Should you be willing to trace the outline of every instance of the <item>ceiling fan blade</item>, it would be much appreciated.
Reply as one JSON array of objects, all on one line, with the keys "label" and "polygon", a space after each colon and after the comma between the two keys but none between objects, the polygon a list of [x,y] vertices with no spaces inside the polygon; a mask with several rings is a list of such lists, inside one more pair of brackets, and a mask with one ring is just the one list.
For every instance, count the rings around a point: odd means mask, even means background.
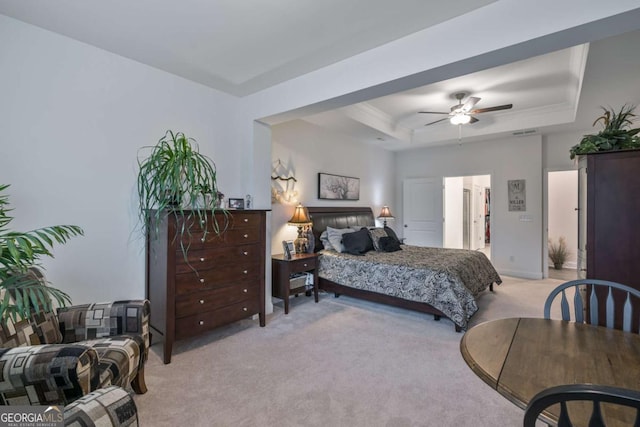
[{"label": "ceiling fan blade", "polygon": [[447,120],[449,120],[448,116],[447,118],[443,118],[426,124],[423,126],[428,126],[434,124]]},{"label": "ceiling fan blade", "polygon": [[511,104],[505,104],[505,105],[476,109],[469,112],[471,114],[483,113],[488,112],[496,111],[500,110],[511,109],[513,105]]},{"label": "ceiling fan blade", "polygon": [[474,117],[472,115],[471,118],[469,122],[469,124],[472,124],[479,121],[480,120]]},{"label": "ceiling fan blade", "polygon": [[441,112],[425,111],[420,111],[417,113],[432,114],[447,114],[447,115],[451,113],[447,112]]},{"label": "ceiling fan blade", "polygon": [[480,98],[476,97],[469,97],[462,107],[461,110],[465,112],[469,112],[478,101],[480,101]]}]

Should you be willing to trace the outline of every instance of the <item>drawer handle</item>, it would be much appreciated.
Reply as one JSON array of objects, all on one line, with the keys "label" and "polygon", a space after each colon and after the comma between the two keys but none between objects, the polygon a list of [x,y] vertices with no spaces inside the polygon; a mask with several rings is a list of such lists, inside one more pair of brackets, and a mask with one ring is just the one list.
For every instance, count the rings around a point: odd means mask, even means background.
[{"label": "drawer handle", "polygon": [[247,256],[248,254],[248,252],[247,251],[243,251],[243,255]]},{"label": "drawer handle", "polygon": [[201,242],[205,242],[206,241],[205,237],[203,237],[199,240],[201,240]]},{"label": "drawer handle", "polygon": [[248,218],[244,218],[244,222],[247,223],[248,222]]},{"label": "drawer handle", "polygon": [[205,225],[205,221],[204,220],[200,220],[200,224],[201,226]]},{"label": "drawer handle", "polygon": [[243,311],[248,311],[248,308],[247,307],[243,307]]},{"label": "drawer handle", "polygon": [[304,263],[303,266],[306,267],[309,265],[306,263]]},{"label": "drawer handle", "polygon": [[205,279],[203,278],[201,278],[199,279],[200,283],[204,283],[205,281]]},{"label": "drawer handle", "polygon": [[199,323],[199,325],[204,325],[204,321],[200,320]]},{"label": "drawer handle", "polygon": [[246,293],[249,291],[245,288],[244,290],[243,288],[243,292]]},{"label": "drawer handle", "polygon": [[200,262],[204,262],[205,260],[204,256],[203,258],[202,256],[200,259]]},{"label": "drawer handle", "polygon": [[202,300],[199,300],[200,305],[201,304],[204,304],[204,300],[200,299]]},{"label": "drawer handle", "polygon": [[248,234],[244,234],[244,238],[248,238]]},{"label": "drawer handle", "polygon": [[243,274],[248,274],[248,270],[243,270]]}]

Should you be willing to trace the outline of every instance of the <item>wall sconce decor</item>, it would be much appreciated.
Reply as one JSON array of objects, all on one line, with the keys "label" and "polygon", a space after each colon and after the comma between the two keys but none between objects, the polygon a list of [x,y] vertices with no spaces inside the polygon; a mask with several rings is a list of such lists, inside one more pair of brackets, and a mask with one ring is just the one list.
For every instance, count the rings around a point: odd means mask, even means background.
[{"label": "wall sconce decor", "polygon": [[293,215],[289,221],[288,220],[288,225],[292,226],[296,226],[298,229],[298,237],[294,240],[294,244],[296,253],[305,253],[308,251],[309,241],[304,232],[304,228],[312,224],[307,211],[302,205],[303,204],[298,204],[295,209]]},{"label": "wall sconce decor", "polygon": [[380,214],[377,219],[383,219],[383,226],[387,227],[387,219],[393,219],[394,217],[390,211],[389,207],[385,205],[386,206],[383,206]]},{"label": "wall sconce decor", "polygon": [[271,189],[272,197],[272,203],[293,204],[297,203],[298,192],[294,190],[295,184],[297,180],[291,170],[291,167],[287,168],[283,165],[279,158],[275,163],[272,169],[271,181],[272,181]]}]

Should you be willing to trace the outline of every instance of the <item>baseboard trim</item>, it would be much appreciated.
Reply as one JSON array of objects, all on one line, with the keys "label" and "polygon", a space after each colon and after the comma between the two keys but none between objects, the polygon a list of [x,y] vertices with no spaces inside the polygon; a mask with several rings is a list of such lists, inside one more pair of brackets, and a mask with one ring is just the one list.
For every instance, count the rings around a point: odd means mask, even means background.
[{"label": "baseboard trim", "polygon": [[531,272],[512,270],[505,270],[501,269],[497,271],[501,275],[526,279],[535,280],[539,280],[544,278],[542,272]]}]

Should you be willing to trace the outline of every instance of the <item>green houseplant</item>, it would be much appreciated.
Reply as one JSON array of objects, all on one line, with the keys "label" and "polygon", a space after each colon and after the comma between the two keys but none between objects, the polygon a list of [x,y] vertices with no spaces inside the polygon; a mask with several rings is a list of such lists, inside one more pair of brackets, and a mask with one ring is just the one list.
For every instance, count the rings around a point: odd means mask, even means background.
[{"label": "green houseplant", "polygon": [[62,291],[46,285],[35,279],[29,274],[29,268],[39,265],[39,261],[42,256],[53,257],[51,250],[55,243],[64,244],[70,237],[83,235],[83,231],[80,227],[72,225],[63,225],[46,227],[24,232],[10,231],[9,226],[13,218],[7,213],[10,212],[8,195],[2,194],[10,185],[0,185],[0,289],[3,295],[0,304],[0,321],[5,321],[9,316],[13,319],[29,317],[32,311],[51,310],[52,298],[62,307],[71,302],[70,297]]},{"label": "green houseplant", "polygon": [[[204,228],[205,235],[209,232],[221,233],[226,226],[227,211],[218,208],[218,189],[215,163],[208,157],[200,153],[197,142],[183,133],[168,130],[156,145],[143,147],[139,150],[138,163],[137,189],[139,200],[139,215],[145,236],[150,232],[150,224],[158,224],[164,215],[170,214],[186,219],[178,230],[179,235],[173,237],[180,239],[182,252],[186,259],[188,247],[182,244],[182,235],[189,234],[193,225],[207,224]],[[214,214],[215,210],[223,211],[225,220],[223,224],[219,224]],[[147,153],[145,157],[141,158],[142,153]]]},{"label": "green houseplant", "polygon": [[599,133],[585,135],[580,142],[580,143],[570,148],[570,158],[574,159],[576,155],[580,155],[604,151],[622,150],[629,149],[636,149],[640,148],[640,140],[638,136],[639,128],[630,128],[636,116],[634,113],[635,105],[625,105],[617,112],[610,108],[601,107],[605,112],[593,122],[593,126],[601,122],[603,128]]},{"label": "green houseplant", "polygon": [[562,269],[563,265],[566,261],[570,253],[567,247],[566,240],[563,236],[559,237],[557,242],[555,242],[550,238],[548,242],[548,255],[550,259],[554,264],[554,268],[558,270]]}]

